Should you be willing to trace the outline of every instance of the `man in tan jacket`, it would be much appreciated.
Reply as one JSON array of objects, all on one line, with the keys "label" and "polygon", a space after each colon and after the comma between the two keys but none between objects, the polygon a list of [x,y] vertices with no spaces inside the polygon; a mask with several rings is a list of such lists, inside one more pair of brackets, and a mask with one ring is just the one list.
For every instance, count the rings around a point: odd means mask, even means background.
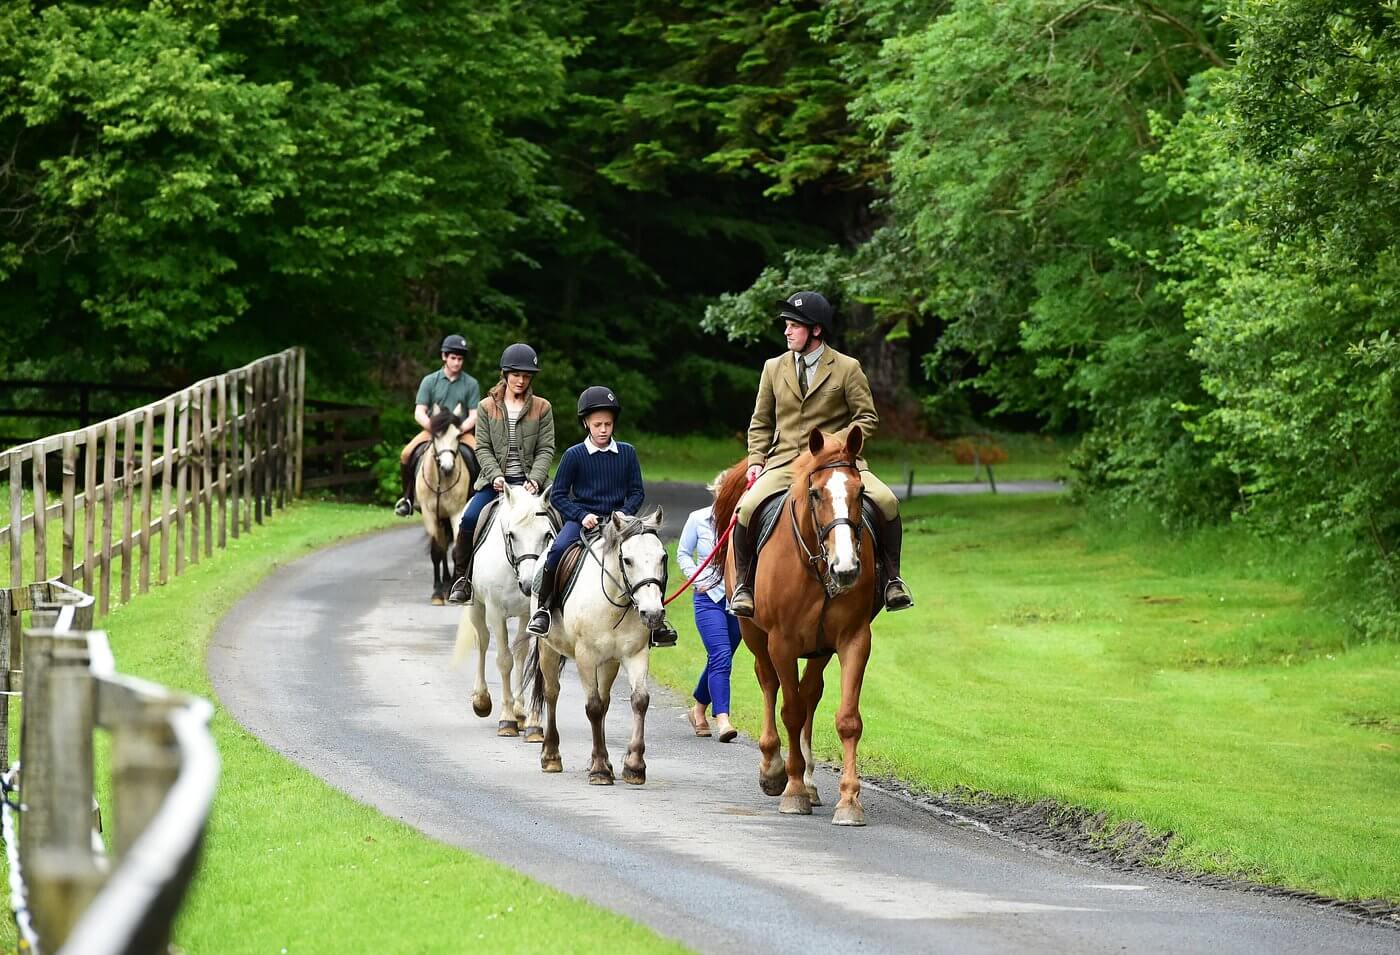
[{"label": "man in tan jacket", "polygon": [[[738,582],[729,607],[738,616],[753,616],[753,584],[756,561],[748,524],[763,501],[788,489],[792,479],[792,464],[805,448],[810,433],[815,427],[844,438],[852,426],[859,426],[867,439],[874,435],[879,420],[866,376],[857,360],[836,351],[824,341],[831,330],[832,307],[819,292],[798,292],[779,305],[788,351],[765,363],[748,432],[748,478],[755,481],[740,501],[733,537]],[[863,459],[857,461],[865,493],[879,510],[882,526],[876,529],[889,579],[884,595],[885,608],[894,612],[912,606],[912,597],[899,575],[902,538],[898,501],[892,491],[871,472]]]}]

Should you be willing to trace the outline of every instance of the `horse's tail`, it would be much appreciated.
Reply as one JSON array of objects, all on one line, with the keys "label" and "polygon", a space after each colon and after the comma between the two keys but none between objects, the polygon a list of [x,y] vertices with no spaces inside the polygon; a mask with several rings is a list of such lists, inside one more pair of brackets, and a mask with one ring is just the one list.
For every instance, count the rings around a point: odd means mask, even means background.
[{"label": "horse's tail", "polygon": [[476,649],[478,645],[479,634],[468,609],[464,608],[460,615],[452,660],[452,664],[454,668],[458,667],[470,651]]},{"label": "horse's tail", "polygon": [[[717,532],[722,535],[732,519],[741,498],[746,488],[746,478],[747,464],[746,460],[741,460],[724,472],[713,508],[714,521]],[[726,538],[716,550],[712,565],[723,570],[728,543]]]},{"label": "horse's tail", "polygon": [[[530,702],[530,712],[535,713],[543,713],[546,702],[544,681],[542,675],[539,650],[540,638],[531,636],[530,648],[524,667],[525,676],[522,686],[522,696],[528,695]],[[566,659],[561,654],[557,673],[562,674]]]}]

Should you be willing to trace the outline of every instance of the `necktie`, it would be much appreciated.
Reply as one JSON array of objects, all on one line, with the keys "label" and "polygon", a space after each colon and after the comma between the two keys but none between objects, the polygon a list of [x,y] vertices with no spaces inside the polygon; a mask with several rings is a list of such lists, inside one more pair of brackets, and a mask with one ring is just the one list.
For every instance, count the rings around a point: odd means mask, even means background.
[{"label": "necktie", "polygon": [[808,390],[808,369],[807,362],[799,355],[797,359],[798,367],[798,382],[800,394],[805,397]]}]

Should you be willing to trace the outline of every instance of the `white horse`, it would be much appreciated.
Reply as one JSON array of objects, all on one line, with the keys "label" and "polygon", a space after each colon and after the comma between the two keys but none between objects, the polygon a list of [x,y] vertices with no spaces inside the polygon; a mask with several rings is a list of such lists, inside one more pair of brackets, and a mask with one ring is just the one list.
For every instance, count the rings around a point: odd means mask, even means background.
[{"label": "white horse", "polygon": [[551,629],[546,637],[537,641],[531,653],[532,709],[547,704],[544,744],[540,758],[543,772],[562,772],[556,715],[563,658],[574,659],[585,696],[585,709],[593,730],[593,748],[589,774],[590,785],[613,785],[614,776],[603,732],[612,686],[620,668],[625,666],[632,692],[633,730],[624,761],[623,780],[633,785],[646,782],[644,734],[645,715],[649,705],[648,674],[650,632],[664,623],[663,593],[667,572],[667,554],[658,534],[664,514],[659,507],[647,518],[630,517],[617,513],[601,525],[601,533],[585,539],[584,564],[563,608],[551,614]]},{"label": "white horse", "polygon": [[[485,680],[486,653],[492,632],[497,637],[497,662],[504,697],[497,735],[513,737],[519,734],[523,720],[528,742],[542,742],[538,707],[532,710],[525,722],[524,689],[529,641],[523,630],[531,609],[531,587],[539,561],[546,552],[556,531],[547,502],[524,489],[507,484],[498,501],[493,521],[472,565],[472,601],[464,608],[459,621],[453,661],[455,667],[474,646],[478,653],[476,680],[472,696],[473,710],[478,717],[489,717],[493,703]],[[512,646],[507,622],[517,620],[517,638]]]}]

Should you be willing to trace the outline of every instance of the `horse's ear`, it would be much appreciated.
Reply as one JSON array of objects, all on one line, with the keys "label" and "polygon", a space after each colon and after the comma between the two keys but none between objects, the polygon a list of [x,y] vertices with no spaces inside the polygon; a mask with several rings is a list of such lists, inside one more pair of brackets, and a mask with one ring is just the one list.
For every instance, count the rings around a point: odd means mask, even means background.
[{"label": "horse's ear", "polygon": [[662,507],[658,505],[654,511],[644,521],[645,525],[655,530],[659,530],[662,525],[664,518],[664,512]]},{"label": "horse's ear", "polygon": [[625,528],[626,516],[620,511],[614,511],[611,516],[611,522],[615,530],[620,532]]},{"label": "horse's ear", "polygon": [[462,410],[462,406],[460,402],[453,406],[452,415],[460,421],[464,416]]},{"label": "horse's ear", "polygon": [[822,431],[818,428],[813,428],[809,435],[808,444],[810,453],[814,455],[819,454],[824,445],[824,436]]},{"label": "horse's ear", "polygon": [[430,416],[438,414],[442,409],[440,405],[434,402],[429,412]]},{"label": "horse's ear", "polygon": [[853,425],[847,435],[846,444],[847,455],[848,459],[853,460],[859,457],[863,447],[864,437],[863,432],[859,425]]}]

